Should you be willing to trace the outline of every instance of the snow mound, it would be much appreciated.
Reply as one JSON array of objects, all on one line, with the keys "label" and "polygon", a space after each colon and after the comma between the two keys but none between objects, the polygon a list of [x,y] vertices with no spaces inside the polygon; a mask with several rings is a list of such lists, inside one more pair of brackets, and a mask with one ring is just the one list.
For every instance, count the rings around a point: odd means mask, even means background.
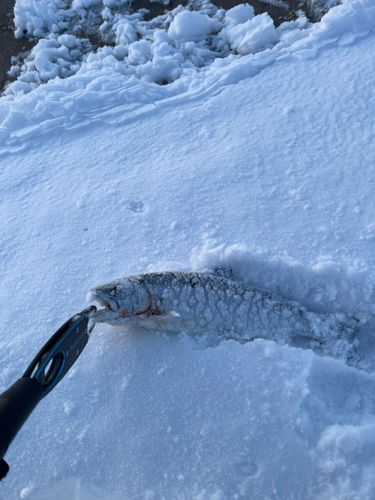
[{"label": "snow mound", "polygon": [[[90,43],[74,35],[62,34],[58,23],[52,24],[52,30],[45,38],[41,38],[24,63],[16,64],[11,71],[19,78],[7,88],[5,97],[0,99],[0,144],[17,145],[57,127],[69,129],[90,124],[93,118],[113,123],[133,118],[154,109],[159,104],[176,103],[175,99],[184,96],[199,100],[221,91],[228,85],[256,75],[265,68],[286,56],[311,57],[333,44],[349,44],[370,33],[375,20],[375,0],[354,0],[333,8],[324,16],[321,22],[311,26],[303,16],[295,21],[284,23],[275,30],[271,19],[266,14],[253,17],[251,7],[244,5],[225,12],[209,4],[200,12],[191,12],[181,7],[150,22],[143,21],[140,14],[131,15],[114,13],[108,22],[103,21],[103,28],[114,40],[115,46],[107,46],[95,52],[90,51]],[[30,1],[24,4],[19,2],[19,27],[26,26],[33,32],[41,26],[50,26],[54,13],[63,11],[68,24],[78,14],[67,8],[49,8],[50,3],[43,3],[38,18],[37,4]],[[187,30],[184,20],[192,17],[201,21],[192,31]],[[81,16],[89,15],[82,2],[73,6],[83,8]],[[111,79],[111,85],[104,84],[103,76]],[[74,113],[69,112],[74,101]]]},{"label": "snow mound", "polygon": [[228,26],[236,26],[241,24],[245,24],[247,21],[251,20],[254,16],[254,8],[248,4],[242,4],[234,7],[226,12],[225,17],[225,24]]},{"label": "snow mound", "polygon": [[320,258],[309,266],[304,265],[291,257],[270,255],[268,251],[260,248],[252,248],[242,244],[226,245],[218,245],[215,241],[208,238],[202,246],[193,250],[190,262],[194,271],[212,270],[226,267],[232,270],[234,278],[256,287],[265,289],[279,295],[284,298],[298,302],[310,310],[320,313],[339,312],[369,316],[375,315],[375,305],[373,301],[375,286],[368,272],[367,266],[358,262],[354,265],[346,266],[326,258]]},{"label": "snow mound", "polygon": [[47,35],[51,32],[59,32],[68,28],[68,20],[71,14],[68,12],[67,3],[63,0],[19,0],[15,2],[14,12],[15,36],[19,38],[26,34],[32,37],[41,38]]},{"label": "snow mound", "polygon": [[217,20],[199,12],[192,12],[187,10],[183,10],[176,15],[170,24],[168,30],[168,34],[172,40],[178,40],[187,39],[191,41],[197,39],[197,40],[206,38],[210,34],[219,32],[223,25]]},{"label": "snow mound", "polygon": [[[246,24],[253,12],[247,4],[242,10],[231,9],[224,17],[225,11],[207,3],[202,11],[191,11],[180,6],[169,13],[145,23],[141,14],[120,14],[116,9],[112,12],[109,4],[102,4],[100,31],[115,47],[107,46],[94,53],[88,40],[71,39],[74,50],[67,54],[62,54],[61,44],[66,47],[66,42],[61,40],[61,33],[70,25],[70,37],[77,36],[85,19],[92,14],[84,4],[74,2],[71,9],[59,10],[60,25],[52,21],[57,21],[57,4],[51,11],[45,4],[43,9],[27,3],[22,11],[23,4],[18,4],[17,27],[17,35],[26,29],[29,34],[40,39],[26,60],[14,65],[10,71],[13,76],[18,75],[18,83],[8,85],[5,94],[15,95],[33,90],[36,86],[55,78],[65,78],[87,68],[114,67],[115,71],[128,76],[135,76],[142,80],[159,84],[169,84],[192,70],[210,66],[217,57],[225,58],[232,53],[244,54],[259,51],[272,46],[277,40],[276,32],[271,19],[266,13],[250,25]],[[42,60],[48,61],[46,68],[41,65]],[[234,28],[242,23],[243,29]],[[223,30],[226,22],[230,25]],[[101,2],[96,2],[96,9]],[[246,34],[249,30],[252,34]]]},{"label": "snow mound", "polygon": [[252,54],[267,49],[271,49],[276,42],[280,40],[272,20],[266,13],[254,17],[243,23],[232,25],[230,27],[223,29],[221,35],[223,42],[221,43],[229,43],[231,49],[242,55]]}]

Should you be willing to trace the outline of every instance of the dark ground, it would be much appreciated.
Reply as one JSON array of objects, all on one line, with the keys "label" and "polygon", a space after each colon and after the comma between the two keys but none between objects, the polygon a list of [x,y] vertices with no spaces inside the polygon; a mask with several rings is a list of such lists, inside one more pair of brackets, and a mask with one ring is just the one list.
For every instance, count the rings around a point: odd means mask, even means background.
[{"label": "dark ground", "polygon": [[0,0],[0,92],[2,91],[7,78],[7,71],[9,71],[11,64],[11,56],[15,56],[32,48],[34,44],[25,38],[17,39],[14,36],[13,16],[14,0]]},{"label": "dark ground", "polygon": [[[13,31],[14,27],[13,22],[15,0],[0,0],[0,94],[4,89],[5,85],[10,79],[7,74],[11,65],[11,56],[17,56],[23,53],[31,50],[35,43],[26,38],[16,39]],[[296,13],[298,9],[307,10],[305,0],[283,0],[289,5],[289,9],[286,9],[265,3],[258,0],[212,0],[212,3],[219,7],[229,9],[241,3],[248,3],[253,6],[256,15],[266,12],[272,17],[276,26],[286,20],[290,20],[296,18]],[[185,5],[189,2],[186,0],[171,0],[168,6],[165,6],[160,3],[147,0],[134,0],[132,4],[133,11],[137,11],[142,8],[149,10],[148,20],[162,14],[167,10],[172,10],[180,4]],[[94,48],[105,45],[105,43],[96,33],[88,33],[83,36],[89,38]]]}]

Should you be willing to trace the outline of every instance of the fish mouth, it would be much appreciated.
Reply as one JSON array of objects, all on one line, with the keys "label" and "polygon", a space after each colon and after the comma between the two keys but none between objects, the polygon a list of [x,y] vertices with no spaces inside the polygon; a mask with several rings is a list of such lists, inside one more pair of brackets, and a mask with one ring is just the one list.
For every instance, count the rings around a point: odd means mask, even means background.
[{"label": "fish mouth", "polygon": [[88,292],[87,297],[87,301],[90,303],[94,302],[98,303],[101,308],[99,308],[90,316],[91,330],[96,323],[106,323],[111,325],[130,326],[138,323],[138,316],[125,316],[122,312],[118,303],[112,296],[108,296],[108,293],[104,292],[99,289],[93,289]]},{"label": "fish mouth", "polygon": [[90,290],[87,295],[87,300],[90,304],[92,302],[96,302],[103,308],[98,309],[98,313],[103,311],[110,310],[115,312],[119,310],[119,306],[116,300],[104,293],[99,290]]}]

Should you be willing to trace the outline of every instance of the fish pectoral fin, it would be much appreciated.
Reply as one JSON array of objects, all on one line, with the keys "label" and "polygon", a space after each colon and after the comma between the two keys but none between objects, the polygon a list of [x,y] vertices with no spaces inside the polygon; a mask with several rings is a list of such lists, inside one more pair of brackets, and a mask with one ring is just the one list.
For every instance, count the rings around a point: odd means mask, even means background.
[{"label": "fish pectoral fin", "polygon": [[150,306],[147,310],[136,314],[139,317],[143,319],[146,318],[154,317],[155,316],[160,317],[164,317],[168,318],[179,314],[177,313],[173,314],[167,313],[162,313],[159,309],[155,308],[153,308]]},{"label": "fish pectoral fin", "polygon": [[148,329],[152,330],[161,331],[159,330],[168,331],[179,332],[183,327],[186,320],[182,317],[176,311],[172,311],[162,312],[158,310],[154,314],[150,311],[149,313],[142,316],[138,316],[139,319],[138,324]]},{"label": "fish pectoral fin", "polygon": [[180,314],[176,311],[173,310],[169,312],[169,314],[168,312],[166,316],[170,317],[174,317],[175,318],[180,317]]},{"label": "fish pectoral fin", "polygon": [[148,318],[151,317],[156,317],[162,319],[176,319],[180,318],[180,314],[177,312],[173,310],[171,311],[162,313],[160,310],[153,310],[155,311],[151,311],[143,316]]}]

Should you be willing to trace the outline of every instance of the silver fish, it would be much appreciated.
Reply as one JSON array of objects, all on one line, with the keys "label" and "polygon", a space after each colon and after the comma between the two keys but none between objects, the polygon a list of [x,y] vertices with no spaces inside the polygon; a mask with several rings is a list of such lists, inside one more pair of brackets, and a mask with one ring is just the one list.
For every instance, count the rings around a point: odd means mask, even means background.
[{"label": "silver fish", "polygon": [[104,307],[93,314],[91,321],[108,323],[112,325],[139,326],[155,331],[180,332],[199,340],[205,346],[213,346],[227,339],[234,339],[240,342],[246,342],[258,338],[275,341],[280,344],[287,344],[294,347],[309,348],[322,355],[328,355],[348,361],[355,359],[355,337],[358,324],[358,319],[339,313],[325,315],[311,312],[296,302],[286,300],[277,295],[245,284],[217,273],[162,272],[137,275],[123,278],[92,288],[89,292],[87,298],[89,302],[95,301]]}]

